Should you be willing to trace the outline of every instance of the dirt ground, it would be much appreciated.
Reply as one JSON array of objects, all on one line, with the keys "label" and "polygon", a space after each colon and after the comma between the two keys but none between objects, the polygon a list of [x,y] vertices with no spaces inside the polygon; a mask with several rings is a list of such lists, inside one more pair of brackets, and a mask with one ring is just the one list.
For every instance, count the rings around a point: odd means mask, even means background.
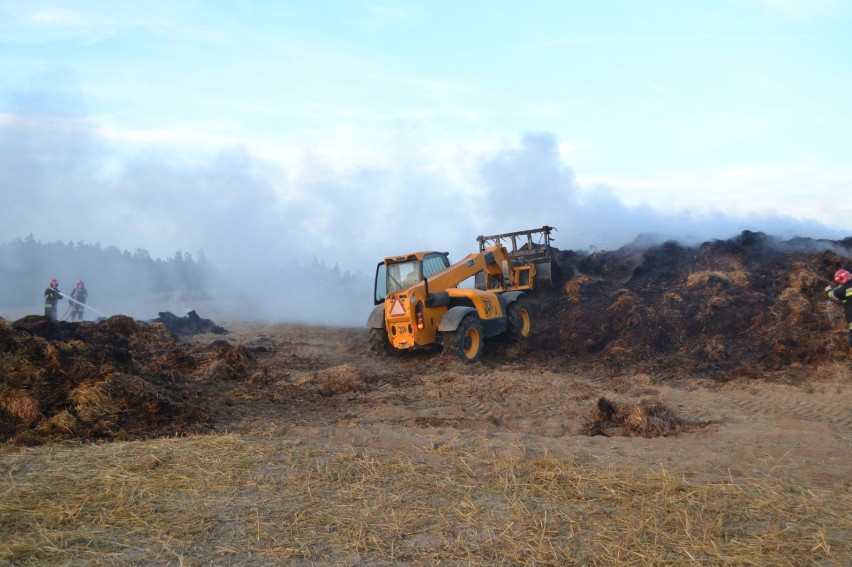
[{"label": "dirt ground", "polygon": [[825,243],[781,243],[750,232],[739,238],[689,249],[670,243],[641,252],[629,249],[588,255],[564,253],[559,263],[565,282],[529,297],[534,332],[522,343],[488,339],[481,362],[469,365],[448,354],[425,350],[391,357],[371,351],[366,328],[337,328],[188,317],[189,332],[176,315],[146,322],[119,315],[94,322],[52,322],[39,315],[0,321],[0,536],[0,559],[16,565],[186,564],[295,565],[692,564],[699,559],[711,565],[774,564],[852,565],[852,457],[852,369],[840,307],[826,300],[824,288],[835,268],[850,258],[850,242]]},{"label": "dirt ground", "polygon": [[[488,342],[482,361],[472,365],[429,351],[385,358],[369,351],[367,330],[225,322],[226,336],[205,333],[171,340],[157,325],[115,319],[58,330],[87,337],[67,340],[12,337],[39,362],[29,391],[4,385],[0,414],[8,441],[0,449],[0,541],[0,565],[478,565],[751,564],[847,566],[852,560],[849,536],[852,531],[852,368],[844,359],[794,367],[760,379],[747,375],[722,381],[707,377],[639,372],[542,356],[523,345]],[[99,366],[74,357],[74,351],[101,357]],[[45,386],[55,380],[68,381],[57,390]]]},{"label": "dirt ground", "polygon": [[[624,464],[674,471],[694,480],[771,477],[846,490],[852,489],[852,384],[848,362],[836,362],[833,378],[826,369],[797,368],[806,379],[796,385],[745,379],[720,383],[696,377],[663,381],[651,374],[562,368],[558,362],[530,363],[510,345],[489,344],[481,364],[467,365],[427,351],[400,357],[381,357],[369,352],[366,333],[359,329],[229,323],[229,340],[239,342],[254,352],[260,367],[270,369],[258,383],[236,383],[221,389],[213,424],[216,429],[249,434],[278,431],[311,444],[351,445],[377,451],[417,451],[446,443],[520,455],[571,455],[578,460],[616,466]],[[666,436],[625,435],[613,430],[606,435],[589,435],[588,426],[602,397],[619,404],[636,405],[644,401],[661,402],[683,425]],[[203,335],[189,339],[201,345],[211,337]]]},{"label": "dirt ground", "polygon": [[[23,446],[61,440],[124,440],[211,432],[289,431],[315,443],[340,443],[382,450],[417,450],[425,444],[468,443],[496,452],[571,456],[605,464],[639,464],[702,479],[762,476],[784,477],[809,483],[850,486],[852,479],[852,350],[847,351],[841,306],[824,295],[832,273],[852,256],[852,238],[841,241],[783,240],[746,230],[736,238],[687,247],[674,242],[591,253],[553,250],[560,282],[528,295],[534,333],[520,344],[489,339],[482,362],[468,366],[450,356],[426,350],[385,357],[371,351],[366,328],[332,328],[205,319],[193,310],[185,317],[166,312],[148,323],[119,315],[95,322],[52,322],[36,315],[0,323],[0,440]],[[197,310],[204,316],[214,306],[201,303]]]}]

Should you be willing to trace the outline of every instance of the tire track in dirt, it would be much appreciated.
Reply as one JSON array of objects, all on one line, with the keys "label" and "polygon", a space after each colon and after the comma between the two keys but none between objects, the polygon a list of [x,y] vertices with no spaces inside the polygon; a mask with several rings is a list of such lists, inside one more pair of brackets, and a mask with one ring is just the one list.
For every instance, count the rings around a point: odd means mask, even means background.
[{"label": "tire track in dirt", "polygon": [[455,396],[461,412],[488,425],[520,432],[559,437],[577,430],[581,419],[594,405],[588,400],[596,399],[601,390],[587,384],[571,375],[554,373],[548,371],[532,372],[526,369],[506,367],[493,369],[481,374],[461,377],[450,396]]},{"label": "tire track in dirt", "polygon": [[731,392],[720,392],[722,399],[754,415],[788,414],[798,418],[814,422],[827,424],[837,429],[838,438],[848,445],[852,445],[852,409],[848,406],[836,401],[826,402],[813,398],[814,394],[805,394],[793,396],[779,392],[761,389],[756,393],[743,391]]},{"label": "tire track in dirt", "polygon": [[462,412],[484,422],[488,422],[494,425],[503,425],[510,414],[506,402],[506,392],[504,388],[495,385],[497,373],[493,371],[488,371],[481,375],[462,375],[457,387],[464,390],[456,393],[462,394],[459,405]]},{"label": "tire track in dirt", "polygon": [[[255,399],[245,401],[245,416],[244,430],[272,420],[283,426],[322,427],[376,447],[403,447],[426,439],[457,444],[485,443],[489,449],[499,453],[531,455],[541,451],[608,463],[647,466],[663,463],[669,468],[712,477],[769,475],[802,479],[821,485],[848,482],[850,465],[847,457],[852,439],[852,382],[811,380],[814,369],[806,368],[785,383],[742,379],[723,384],[699,377],[672,379],[648,369],[625,367],[617,371],[600,365],[493,356],[471,366],[429,351],[410,352],[398,357],[380,357],[370,351],[364,333],[280,327],[254,338],[262,365],[270,365],[280,401],[261,408]],[[582,429],[595,414],[601,397],[629,406],[656,400],[669,407],[677,418],[709,426],[675,436],[650,439],[627,437],[587,437]],[[319,384],[331,381],[338,388],[320,395]]]},{"label": "tire track in dirt", "polygon": [[787,387],[762,385],[758,387],[746,389],[731,389],[712,392],[707,390],[686,392],[681,390],[669,389],[666,396],[679,405],[701,408],[705,411],[710,407],[717,407],[723,415],[725,408],[737,408],[745,419],[764,418],[775,421],[792,417],[803,420],[828,425],[836,430],[837,438],[847,445],[852,445],[852,406],[848,401],[850,396],[848,390],[840,389],[837,395],[818,393],[810,393]]}]

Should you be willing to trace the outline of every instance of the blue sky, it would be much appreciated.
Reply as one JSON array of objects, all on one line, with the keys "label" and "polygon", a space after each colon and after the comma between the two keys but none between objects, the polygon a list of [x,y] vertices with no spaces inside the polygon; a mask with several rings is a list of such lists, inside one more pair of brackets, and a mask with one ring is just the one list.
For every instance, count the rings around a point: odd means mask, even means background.
[{"label": "blue sky", "polygon": [[0,186],[6,205],[0,213],[0,241],[33,234],[42,241],[95,241],[129,250],[145,248],[158,257],[202,249],[213,262],[236,265],[279,257],[318,258],[346,269],[370,271],[380,257],[418,249],[449,250],[455,259],[475,249],[477,235],[556,225],[559,248],[617,247],[648,231],[688,239],[727,238],[747,228],[784,236],[841,237],[852,235],[852,159],[848,141],[852,131],[852,2],[826,0],[777,0],[542,2],[429,1],[205,2],[0,1]]}]

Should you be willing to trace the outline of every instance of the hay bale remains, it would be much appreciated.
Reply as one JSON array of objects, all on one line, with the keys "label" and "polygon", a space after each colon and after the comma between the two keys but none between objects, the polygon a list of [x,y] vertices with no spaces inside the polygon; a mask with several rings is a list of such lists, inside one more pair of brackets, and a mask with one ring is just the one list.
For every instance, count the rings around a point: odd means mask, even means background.
[{"label": "hay bale remains", "polygon": [[255,355],[244,345],[240,343],[233,345],[226,341],[215,341],[209,345],[204,347],[197,352],[206,353],[204,361],[199,365],[195,375],[207,381],[249,381],[259,366]]},{"label": "hay bale remains", "polygon": [[672,242],[655,245],[634,245],[613,251],[557,253],[561,272],[578,274],[563,286],[563,294],[530,293],[530,300],[536,307],[535,332],[528,342],[531,353],[558,363],[585,367],[600,363],[620,369],[720,379],[746,371],[770,380],[792,364],[827,364],[845,358],[845,349],[837,347],[843,314],[827,302],[823,288],[837,268],[852,263],[852,239],[837,241],[801,239],[782,241],[763,234],[745,231],[737,237],[691,247]]},{"label": "hay bale remains", "polygon": [[112,399],[107,390],[105,382],[84,382],[72,390],[69,395],[69,399],[72,403],[74,413],[81,422],[88,423],[94,423],[100,420],[112,422],[117,411]]},{"label": "hay bale remains", "polygon": [[580,433],[591,436],[601,435],[606,436],[646,437],[644,438],[675,436],[682,432],[693,430],[707,425],[710,423],[688,420],[679,417],[663,403],[659,400],[643,400],[636,404],[617,403],[605,397],[600,397],[590,419],[585,420]]},{"label": "hay bale remains", "polygon": [[582,299],[582,291],[585,286],[596,283],[599,279],[588,275],[582,274],[578,274],[569,281],[563,286],[563,291],[567,300],[572,303],[576,303]]},{"label": "hay bale remains", "polygon": [[362,391],[366,389],[366,385],[362,376],[355,368],[348,364],[344,364],[319,371],[314,374],[320,396],[331,396],[343,393]]},{"label": "hay bale remains", "polygon": [[235,369],[222,360],[213,360],[201,367],[200,376],[206,381],[234,381],[239,379],[240,375]]},{"label": "hay bale remains", "polygon": [[228,363],[239,376],[251,376],[256,365],[251,353],[240,347],[195,358],[188,345],[183,345],[161,324],[146,324],[124,316],[117,316],[96,322],[53,322],[41,317],[26,317],[13,323],[0,320],[0,377],[0,442],[31,445],[57,439],[131,439],[190,433],[205,430],[210,419],[205,394],[179,370],[195,371],[198,366],[209,365],[208,357]]},{"label": "hay bale remains", "polygon": [[0,385],[0,409],[4,410],[10,417],[24,425],[28,425],[37,419],[40,413],[39,404],[26,390]]},{"label": "hay bale remains", "polygon": [[158,312],[159,317],[152,322],[161,323],[171,332],[178,336],[186,336],[203,333],[224,334],[228,332],[225,328],[217,325],[211,320],[201,318],[193,309],[184,317],[179,317],[170,312]]},{"label": "hay bale remains", "polygon": [[686,288],[703,287],[709,285],[716,285],[742,287],[746,287],[749,283],[748,275],[744,270],[740,270],[729,272],[717,270],[702,270],[688,274],[684,285]]}]

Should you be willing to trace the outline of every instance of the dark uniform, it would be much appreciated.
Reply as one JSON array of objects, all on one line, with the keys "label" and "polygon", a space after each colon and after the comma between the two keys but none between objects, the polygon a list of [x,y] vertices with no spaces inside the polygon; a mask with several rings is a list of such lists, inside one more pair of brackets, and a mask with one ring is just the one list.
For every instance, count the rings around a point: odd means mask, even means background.
[{"label": "dark uniform", "polygon": [[849,335],[849,345],[852,349],[852,276],[845,270],[837,270],[834,280],[841,285],[828,289],[828,295],[829,299],[841,303],[844,309],[845,318]]},{"label": "dark uniform", "polygon": [[69,296],[75,301],[71,301],[71,321],[82,321],[84,311],[84,307],[88,296],[88,292],[83,281],[79,279],[76,286]]},{"label": "dark uniform", "polygon": [[45,316],[52,321],[57,320],[57,302],[61,299],[61,295],[58,289],[58,281],[54,278],[45,290],[44,294],[45,306],[44,304],[45,312]]}]

